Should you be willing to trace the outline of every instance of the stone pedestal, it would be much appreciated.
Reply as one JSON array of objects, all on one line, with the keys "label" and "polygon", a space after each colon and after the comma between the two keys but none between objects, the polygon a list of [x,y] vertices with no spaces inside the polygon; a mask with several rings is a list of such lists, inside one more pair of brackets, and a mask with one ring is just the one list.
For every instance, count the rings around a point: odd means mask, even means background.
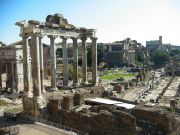
[{"label": "stone pedestal", "polygon": [[31,97],[23,96],[23,107],[24,113],[30,115],[39,117],[43,117],[43,116],[45,112],[46,106],[46,102],[44,98],[42,98],[40,99]]},{"label": "stone pedestal", "polygon": [[71,96],[64,96],[62,101],[61,104],[61,109],[64,110],[70,111],[72,109],[73,105],[73,97]]},{"label": "stone pedestal", "polygon": [[44,98],[43,97],[39,98],[34,97],[33,99],[34,101],[34,115],[38,117],[42,117],[45,111],[46,107],[46,102]]}]

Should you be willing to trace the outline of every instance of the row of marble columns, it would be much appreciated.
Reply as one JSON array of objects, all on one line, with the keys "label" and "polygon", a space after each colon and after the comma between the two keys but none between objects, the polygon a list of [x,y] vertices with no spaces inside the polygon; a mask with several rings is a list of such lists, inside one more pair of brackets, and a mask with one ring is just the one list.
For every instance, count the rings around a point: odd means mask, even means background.
[{"label": "row of marble columns", "polygon": [[[44,87],[44,79],[43,54],[43,50],[42,39],[43,37],[37,34],[33,34],[31,37],[32,43],[32,68],[33,88],[33,95],[34,97],[41,98],[42,93],[45,92]],[[28,35],[24,34],[22,35],[23,41],[23,50],[24,78],[24,91],[25,95],[29,96],[31,95],[30,84],[30,78],[31,74],[30,65],[30,52],[28,40]],[[55,42],[56,36],[51,35],[47,37],[51,38],[50,39],[51,59],[51,85],[52,89],[56,90],[57,89],[56,82],[56,51]],[[68,71],[68,64],[67,43],[67,39],[69,38],[64,37],[60,37],[62,38],[63,58],[63,85],[64,87],[68,87],[68,82],[69,78]],[[72,38],[73,42],[73,85],[76,86],[79,84],[78,75],[78,46],[77,42],[78,38]],[[97,83],[97,42],[96,44],[97,38],[95,37],[91,37],[92,43],[92,82],[95,86]],[[82,43],[82,67],[83,83],[87,83],[87,62],[86,41],[87,37],[83,37],[82,39],[81,37]]]}]

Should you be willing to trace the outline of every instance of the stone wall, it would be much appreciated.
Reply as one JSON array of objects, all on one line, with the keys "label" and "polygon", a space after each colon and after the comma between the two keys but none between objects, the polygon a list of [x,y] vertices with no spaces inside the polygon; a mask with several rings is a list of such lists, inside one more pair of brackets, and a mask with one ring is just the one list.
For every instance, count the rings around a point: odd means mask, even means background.
[{"label": "stone wall", "polygon": [[49,109],[47,110],[49,110],[53,113],[57,113],[58,111],[58,110],[62,109],[63,110],[69,111],[75,108],[76,107],[80,106],[80,105],[84,104],[84,94],[80,92],[75,92],[77,93],[65,95],[62,97],[57,98],[59,99],[53,98],[49,99],[49,103],[48,105]]},{"label": "stone wall", "polygon": [[158,125],[161,129],[162,130],[167,133],[171,132],[172,130],[172,125],[173,117],[170,116],[172,115],[167,115],[169,114],[163,111],[153,110],[151,108],[151,110],[148,108],[144,109],[136,108],[132,110],[131,113],[134,117],[136,117],[137,120],[143,120],[151,122],[155,124],[157,124],[157,127]]},{"label": "stone wall", "polygon": [[50,112],[52,113],[49,116],[49,120],[62,124],[75,129],[82,130],[85,132],[89,133],[91,135],[107,135],[105,134],[114,135],[136,135],[136,119],[131,115],[125,112],[106,106],[99,106],[91,108],[85,113],[72,111],[59,110],[57,113]]}]

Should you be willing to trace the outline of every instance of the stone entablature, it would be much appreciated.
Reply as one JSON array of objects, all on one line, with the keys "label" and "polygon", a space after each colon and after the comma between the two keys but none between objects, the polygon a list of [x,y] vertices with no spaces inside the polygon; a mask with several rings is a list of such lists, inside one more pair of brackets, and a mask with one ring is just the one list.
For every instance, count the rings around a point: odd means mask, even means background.
[{"label": "stone entablature", "polygon": [[[45,92],[44,87],[44,69],[43,62],[44,64],[42,41],[42,37],[46,36],[50,39],[51,65],[51,87],[53,90],[57,90],[56,75],[56,52],[55,41],[59,36],[62,40],[63,56],[63,84],[64,88],[68,87],[68,79],[69,81],[68,72],[67,42],[68,38],[72,39],[73,43],[73,86],[75,87],[79,85],[78,72],[78,52],[77,41],[79,38],[82,42],[82,65],[83,83],[87,84],[87,60],[86,41],[89,37],[92,41],[92,81],[93,85],[97,85],[98,81],[97,76],[97,39],[95,35],[96,30],[92,29],[80,28],[75,27],[67,22],[67,21],[63,16],[59,14],[54,15],[50,15],[46,18],[46,22],[41,22],[32,20],[26,21],[17,22],[16,25],[20,26],[21,30],[20,36],[22,37],[23,41],[23,48],[24,80],[24,95],[31,98],[32,92],[34,98],[37,103],[35,107],[36,108],[42,99],[42,93]],[[30,89],[30,79],[31,73],[29,55],[30,57],[29,46],[29,42],[28,38],[31,38],[31,42],[32,54],[32,72],[33,90]],[[39,113],[34,113],[37,114]]]}]

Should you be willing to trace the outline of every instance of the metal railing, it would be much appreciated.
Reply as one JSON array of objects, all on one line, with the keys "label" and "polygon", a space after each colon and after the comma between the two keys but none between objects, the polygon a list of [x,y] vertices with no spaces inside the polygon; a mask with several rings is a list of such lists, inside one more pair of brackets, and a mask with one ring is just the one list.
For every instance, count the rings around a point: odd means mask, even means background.
[{"label": "metal railing", "polygon": [[58,130],[56,131],[60,131],[58,129],[64,130],[69,132],[73,132],[77,134],[78,135],[89,135],[89,134],[82,131],[77,130],[63,125],[53,122],[49,121],[48,120],[33,116],[25,115],[21,116],[24,118],[20,120],[24,120],[22,121],[27,122],[29,121],[30,123],[30,121],[34,123],[38,122],[49,126],[51,127],[55,127],[52,129]]}]

